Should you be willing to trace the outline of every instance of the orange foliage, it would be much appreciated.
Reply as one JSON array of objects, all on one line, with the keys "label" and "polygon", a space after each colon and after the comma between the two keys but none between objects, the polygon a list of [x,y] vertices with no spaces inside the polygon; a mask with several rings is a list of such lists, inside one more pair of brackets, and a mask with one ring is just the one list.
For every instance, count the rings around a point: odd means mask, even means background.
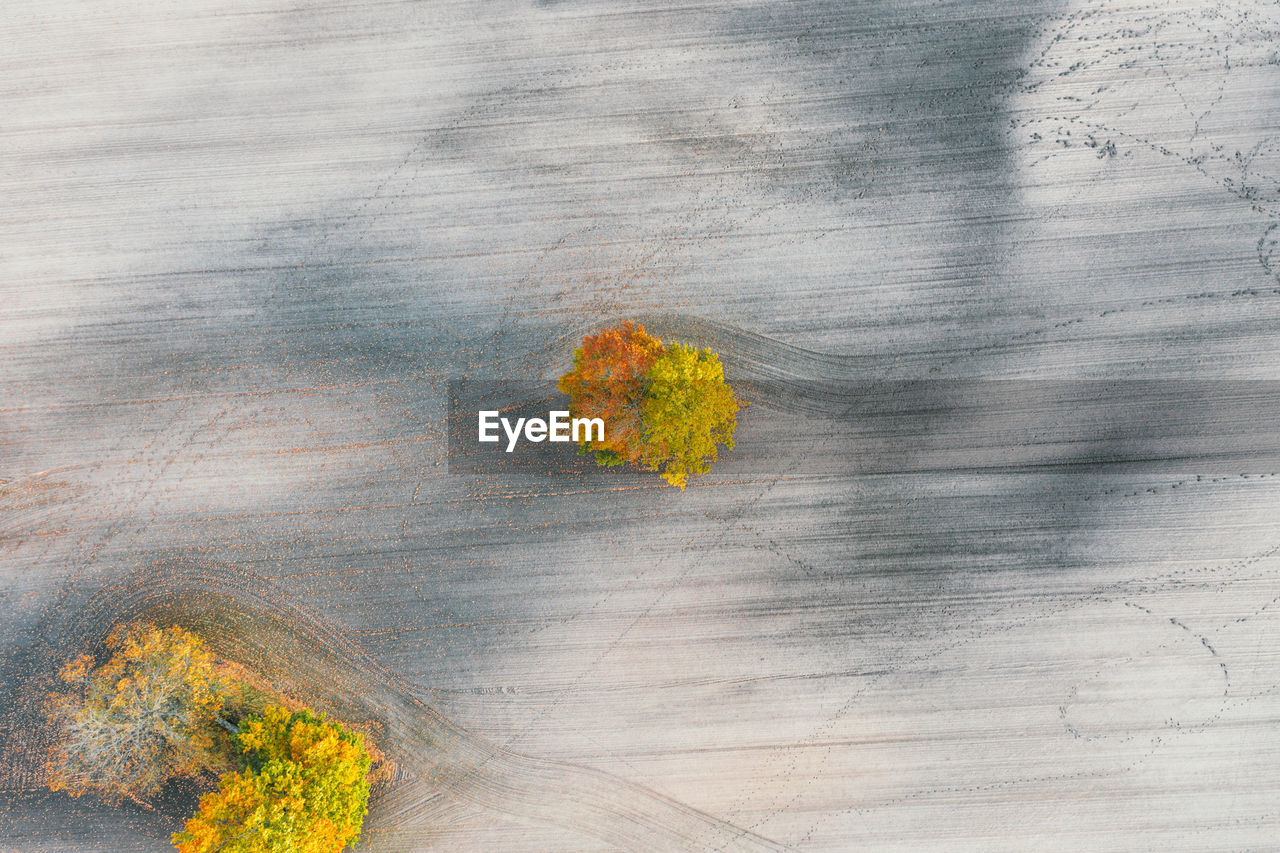
[{"label": "orange foliage", "polygon": [[605,441],[592,443],[589,447],[603,464],[636,462],[641,455],[644,429],[641,417],[641,407],[646,387],[646,377],[654,362],[666,351],[661,341],[647,334],[642,325],[629,323],[584,338],[581,347],[575,350],[573,370],[559,379],[559,389],[570,397],[570,412],[573,417],[603,419],[605,426]]}]

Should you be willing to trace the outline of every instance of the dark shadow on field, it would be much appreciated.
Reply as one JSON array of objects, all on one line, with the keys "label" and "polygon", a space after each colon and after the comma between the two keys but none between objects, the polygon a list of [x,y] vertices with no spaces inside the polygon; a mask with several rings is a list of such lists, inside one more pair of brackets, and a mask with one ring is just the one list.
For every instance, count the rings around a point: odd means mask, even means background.
[{"label": "dark shadow on field", "polygon": [[[1067,583],[1096,535],[1117,522],[1117,511],[1139,494],[1186,492],[1222,478],[1270,477],[1280,470],[1280,382],[1248,380],[944,380],[879,382],[778,378],[786,374],[835,375],[839,367],[825,357],[770,345],[774,376],[749,378],[734,371],[763,363],[750,338],[729,340],[722,326],[715,335],[732,384],[743,403],[734,450],[724,450],[708,474],[692,479],[688,495],[675,492],[648,471],[596,468],[569,445],[519,443],[512,453],[475,441],[476,403],[455,399],[450,430],[449,477],[469,484],[496,525],[516,513],[565,520],[565,529],[608,529],[613,519],[639,516],[648,505],[664,508],[673,530],[701,531],[725,548],[765,548],[780,591],[797,579],[836,583],[828,592],[856,608],[859,582],[895,574],[944,596],[996,571],[1055,576],[1054,583]],[[550,382],[473,382],[475,398],[514,417],[540,416],[567,403]],[[1188,528],[1142,544],[1153,555],[1170,557],[1196,533]],[[594,512],[588,517],[573,508],[584,492],[593,496]],[[693,344],[708,343],[707,337],[684,336]],[[653,530],[633,536],[637,548]]]},{"label": "dark shadow on field", "polygon": [[[207,268],[228,267],[229,290],[244,313],[229,329],[190,328],[194,360],[214,359],[237,339],[266,367],[278,364],[320,382],[495,374],[535,379],[525,359],[577,325],[616,314],[668,310],[674,298],[685,312],[710,313],[719,303],[738,325],[752,318],[731,307],[736,268],[722,279],[707,269],[720,264],[713,246],[725,236],[757,228],[759,210],[819,203],[833,228],[859,221],[876,233],[902,219],[927,216],[963,235],[945,266],[945,285],[958,293],[947,308],[949,330],[960,313],[982,331],[983,316],[1012,284],[1002,280],[1010,249],[1007,223],[1019,213],[1006,101],[1023,73],[1024,54],[1061,3],[1054,0],[1019,6],[949,2],[848,3],[819,0],[745,8],[677,8],[650,15],[654,38],[703,32],[723,42],[727,54],[711,53],[705,81],[673,90],[640,74],[627,87],[605,74],[606,90],[621,101],[601,105],[580,90],[600,69],[495,62],[490,89],[430,128],[356,208],[309,212],[305,223],[286,221],[261,227],[260,240],[236,259],[209,259]],[[613,155],[611,172],[591,153],[546,144],[542,134],[568,135],[598,121],[644,141]],[[450,243],[431,231],[441,215],[420,183],[434,166],[448,166],[451,211],[470,224]],[[924,372],[933,366],[927,338],[907,362],[892,363],[881,351],[860,360],[875,375],[894,368]],[[564,18],[592,29],[580,3],[564,2],[538,11],[548,28]],[[848,303],[882,270],[849,270]],[[622,205],[616,181],[633,176],[637,199]],[[191,292],[223,283],[203,274],[177,286]],[[896,265],[920,249],[906,241],[888,248]],[[784,268],[769,299],[781,298],[791,285]],[[655,169],[681,174],[683,179],[651,184]],[[601,33],[616,37],[614,16],[602,16]],[[465,176],[500,176],[502,196],[489,183]],[[900,207],[903,198],[932,206],[923,210]],[[471,287],[471,280],[492,278],[492,288]],[[744,119],[755,108],[766,118]],[[803,328],[787,334],[803,342]]]},{"label": "dark shadow on field", "polygon": [[[1160,463],[1181,460],[1270,460],[1280,451],[1280,380],[994,380],[844,381],[833,379],[781,379],[734,375],[733,365],[760,362],[737,348],[722,351],[732,386],[741,403],[739,438],[750,449],[757,465],[792,463],[788,454],[815,456],[815,464],[845,476],[918,472],[1049,470]],[[495,474],[523,472],[534,478],[580,477],[595,466],[577,455],[573,443],[531,442],[522,435],[512,449],[502,426],[489,431],[495,442],[478,441],[479,411],[493,411],[512,425],[568,408],[568,401],[550,381],[451,381],[448,430],[451,474]],[[769,444],[777,453],[762,452],[753,430],[766,423],[794,434],[793,442]],[[805,438],[834,437],[846,445],[843,453],[809,453]]]},{"label": "dark shadow on field", "polygon": [[0,793],[0,850],[27,853],[64,853],[69,850],[89,850],[116,853],[139,851],[172,853],[171,834],[180,828],[182,819],[177,810],[168,808],[147,810],[130,803],[112,809],[89,795],[75,800],[61,793],[39,792],[6,792]]}]

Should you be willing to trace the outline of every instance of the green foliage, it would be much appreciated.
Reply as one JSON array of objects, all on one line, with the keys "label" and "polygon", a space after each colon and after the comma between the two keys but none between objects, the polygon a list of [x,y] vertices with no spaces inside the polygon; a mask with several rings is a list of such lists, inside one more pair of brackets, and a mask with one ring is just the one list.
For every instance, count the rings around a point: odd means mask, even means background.
[{"label": "green foliage", "polygon": [[627,460],[616,451],[598,448],[593,448],[591,442],[584,441],[579,449],[579,455],[593,455],[598,465],[605,467],[611,467],[623,464]]},{"label": "green foliage", "polygon": [[675,343],[655,361],[648,374],[649,383],[642,406],[644,433],[643,463],[651,470],[660,470],[664,479],[682,489],[686,487],[688,475],[704,474],[718,455],[718,444],[732,449],[738,404],[723,377],[723,369],[716,354],[707,348],[702,350]]},{"label": "green foliage", "polygon": [[243,771],[223,775],[218,790],[202,798],[199,810],[172,839],[181,853],[338,853],[358,839],[368,802],[370,759],[361,735],[305,710],[293,713],[274,706],[261,715],[243,719],[237,739],[247,765]]},{"label": "green foliage", "polygon": [[59,734],[47,765],[50,788],[78,796],[92,790],[112,804],[127,799],[138,801],[157,792],[167,780],[180,775],[194,775],[217,762],[215,720],[228,688],[216,671],[215,660],[197,637],[177,627],[161,629],[149,624],[138,623],[117,628],[105,641],[112,657],[100,667],[91,655],[80,656],[61,671],[60,678],[72,689],[49,696],[49,718]]}]

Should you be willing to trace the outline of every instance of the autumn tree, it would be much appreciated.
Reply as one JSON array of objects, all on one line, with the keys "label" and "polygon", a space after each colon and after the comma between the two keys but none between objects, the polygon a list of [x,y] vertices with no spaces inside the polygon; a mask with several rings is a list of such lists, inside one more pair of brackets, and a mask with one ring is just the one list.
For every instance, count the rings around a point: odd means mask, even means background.
[{"label": "autumn tree", "polygon": [[703,474],[717,457],[719,444],[732,449],[738,404],[725,380],[718,356],[709,349],[700,350],[681,344],[674,344],[654,362],[648,374],[649,383],[642,405],[642,421],[644,425],[641,460],[650,470],[658,471],[671,484],[684,490],[689,475]]},{"label": "autumn tree", "polygon": [[627,324],[586,337],[575,352],[573,369],[559,379],[559,389],[569,396],[572,417],[601,418],[605,423],[604,441],[582,442],[584,451],[593,452],[599,464],[610,465],[627,462],[659,472],[668,482],[684,489],[689,476],[704,473],[717,457],[719,446],[732,448],[738,405],[725,379],[717,354],[678,344],[669,347],[646,333],[642,325]]},{"label": "autumn tree", "polygon": [[647,384],[647,372],[665,349],[660,341],[647,334],[642,325],[630,323],[583,338],[582,346],[574,351],[574,368],[559,379],[558,388],[570,397],[570,412],[573,417],[600,418],[605,424],[604,441],[583,442],[584,449],[594,453],[599,464],[608,465],[639,461],[643,440],[642,403]]},{"label": "autumn tree", "polygon": [[215,670],[215,660],[198,637],[176,626],[163,629],[142,622],[119,627],[105,640],[110,659],[99,667],[92,655],[83,655],[64,667],[59,676],[70,689],[49,696],[48,715],[58,734],[47,765],[50,788],[78,796],[92,790],[114,805],[125,799],[138,801],[157,792],[166,781],[180,775],[196,775],[212,761],[216,718],[228,689]]},{"label": "autumn tree", "polygon": [[247,765],[243,771],[224,774],[218,790],[203,797],[196,813],[172,840],[182,853],[337,853],[357,840],[368,805],[370,760],[361,735],[305,710],[293,713],[273,706],[262,715],[243,719],[236,738]]}]

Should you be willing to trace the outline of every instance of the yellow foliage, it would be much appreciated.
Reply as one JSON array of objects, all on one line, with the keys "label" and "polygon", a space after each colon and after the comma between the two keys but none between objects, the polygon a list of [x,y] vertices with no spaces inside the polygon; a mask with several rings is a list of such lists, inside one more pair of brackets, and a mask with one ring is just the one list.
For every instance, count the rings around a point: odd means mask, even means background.
[{"label": "yellow foliage", "polygon": [[367,809],[369,760],[361,735],[305,710],[293,713],[278,707],[270,707],[260,716],[243,720],[237,738],[249,766],[243,771],[223,775],[219,790],[203,797],[197,812],[172,839],[181,853],[337,853],[356,841]]},{"label": "yellow foliage", "polygon": [[641,460],[650,470],[660,470],[664,479],[684,490],[689,475],[703,474],[718,456],[718,444],[733,449],[733,435],[739,406],[724,378],[723,369],[716,354],[708,349],[699,350],[682,344],[674,344],[654,362],[648,374],[649,382],[642,408],[644,428],[644,445]]}]

